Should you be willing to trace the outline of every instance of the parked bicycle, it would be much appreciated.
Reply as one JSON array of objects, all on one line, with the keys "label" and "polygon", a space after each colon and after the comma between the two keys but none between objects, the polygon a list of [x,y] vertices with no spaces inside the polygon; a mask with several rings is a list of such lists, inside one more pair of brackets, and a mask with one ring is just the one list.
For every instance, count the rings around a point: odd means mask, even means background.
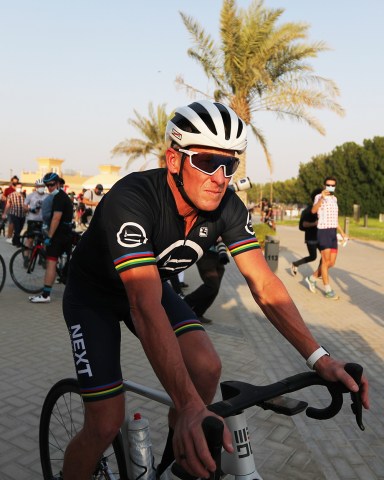
[{"label": "parked bicycle", "polygon": [[[208,417],[209,431],[206,435],[208,444],[217,466],[216,473],[211,476],[212,480],[218,480],[221,474],[229,474],[235,476],[236,480],[245,479],[262,480],[256,468],[252,451],[246,417],[245,410],[253,406],[290,416],[305,411],[307,416],[319,420],[329,419],[338,414],[343,404],[343,394],[350,393],[352,403],[351,407],[360,430],[364,430],[362,419],[362,405],[360,393],[349,392],[341,382],[330,382],[323,379],[315,372],[304,372],[265,386],[257,386],[238,381],[229,381],[221,383],[222,401],[210,405],[208,409],[226,419],[226,423],[232,434],[234,453],[230,454],[222,450],[221,444],[216,443],[222,438],[223,426],[221,422],[217,423],[215,417]],[[62,469],[64,452],[69,441],[82,428],[84,413],[77,380],[73,379],[64,379],[55,384],[48,393],[43,406],[40,421],[39,439],[40,455],[44,480],[62,479]],[[128,480],[130,456],[124,447],[123,434],[119,433],[110,448],[105,452],[93,474],[93,479]],[[331,403],[325,408],[308,407],[307,402],[290,398],[283,395],[315,385],[326,386],[331,397]],[[129,381],[124,381],[124,390],[172,407],[171,398],[164,392]],[[344,368],[359,385],[363,369],[361,365],[349,363]],[[179,465],[173,464],[172,471],[175,476],[186,479],[191,477],[185,474]]]},{"label": "parked bicycle", "polygon": [[[40,230],[35,230],[21,237],[22,247],[15,252],[10,259],[9,268],[11,277],[17,287],[28,293],[40,293],[43,289],[46,264],[46,252],[44,244],[44,233]],[[56,268],[57,274],[57,282],[65,284],[69,260],[71,252],[59,256]],[[77,244],[82,234],[73,230],[72,235],[72,252]],[[28,239],[32,240],[32,244],[26,240]]]},{"label": "parked bicycle", "polygon": [[2,256],[0,254],[0,292],[1,292],[4,286],[6,277],[6,267],[5,262]]}]

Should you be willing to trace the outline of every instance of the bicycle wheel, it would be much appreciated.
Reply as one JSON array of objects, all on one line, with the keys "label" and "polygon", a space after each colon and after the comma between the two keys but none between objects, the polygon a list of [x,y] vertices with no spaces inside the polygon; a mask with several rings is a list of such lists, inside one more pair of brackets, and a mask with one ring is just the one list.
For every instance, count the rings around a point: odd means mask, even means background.
[{"label": "bicycle wheel", "polygon": [[0,293],[3,288],[5,282],[6,276],[6,266],[3,258],[0,254]]},{"label": "bicycle wheel", "polygon": [[44,255],[39,249],[31,259],[30,257],[30,250],[26,248],[21,248],[14,253],[10,260],[9,268],[11,277],[17,287],[28,293],[39,293],[43,290],[46,264],[46,260]]},{"label": "bicycle wheel", "polygon": [[[39,439],[40,457],[44,480],[61,479],[64,452],[69,442],[78,432],[82,428],[84,415],[84,406],[80,395],[77,379],[65,379],[58,382],[51,388],[44,402],[40,418]],[[121,434],[119,433],[110,447],[103,455],[91,479],[128,480]]]}]

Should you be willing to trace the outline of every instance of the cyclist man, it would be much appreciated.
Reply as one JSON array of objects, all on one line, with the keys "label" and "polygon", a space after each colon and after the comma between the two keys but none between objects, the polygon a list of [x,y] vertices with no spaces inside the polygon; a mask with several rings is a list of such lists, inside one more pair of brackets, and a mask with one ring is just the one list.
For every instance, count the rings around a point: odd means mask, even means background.
[{"label": "cyclist man", "polygon": [[72,239],[72,229],[73,209],[71,200],[65,192],[60,187],[60,177],[55,173],[51,172],[44,175],[43,182],[47,187],[50,195],[53,197],[52,204],[51,218],[49,224],[49,228],[44,242],[46,247],[46,257],[47,261],[44,281],[44,285],[42,294],[28,297],[31,303],[49,303],[52,287],[56,277],[56,267],[59,256],[66,252],[69,257],[71,251]]},{"label": "cyclist man", "polygon": [[[228,185],[240,161],[235,155],[246,149],[246,126],[233,110],[221,104],[204,100],[176,110],[175,116],[167,123],[166,136],[169,147],[166,152],[167,168],[129,174],[114,185],[99,203],[89,227],[73,254],[64,297],[63,310],[71,337],[76,369],[85,406],[85,423],[83,429],[67,447],[63,471],[65,480],[86,479],[90,477],[99,458],[115,436],[124,418],[124,403],[120,362],[120,320],[135,331],[155,372],[173,401],[175,408],[169,413],[169,423],[173,430],[173,452],[177,461],[193,475],[205,477],[216,468],[206,445],[201,426],[202,420],[210,414],[205,406],[212,401],[220,376],[220,360],[196,315],[176,293],[166,280],[198,260],[220,235],[246,280],[255,299],[271,322],[293,345],[325,378],[342,381],[352,390],[359,388],[343,369],[343,363],[328,356],[311,335],[282,283],[269,269],[254,234],[247,209]],[[368,385],[364,377],[362,387],[363,403],[368,408]],[[224,447],[232,452],[230,432],[224,428]]]}]

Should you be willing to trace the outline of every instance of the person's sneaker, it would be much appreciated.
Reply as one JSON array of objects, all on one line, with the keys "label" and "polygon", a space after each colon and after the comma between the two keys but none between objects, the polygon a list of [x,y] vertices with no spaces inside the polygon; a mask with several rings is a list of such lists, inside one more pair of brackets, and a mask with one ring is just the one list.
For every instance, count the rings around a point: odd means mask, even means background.
[{"label": "person's sneaker", "polygon": [[46,297],[45,297],[42,295],[37,295],[35,296],[31,296],[29,297],[29,301],[32,303],[50,303],[51,301],[50,296]]},{"label": "person's sneaker", "polygon": [[307,277],[306,276],[305,281],[307,284],[309,289],[312,293],[316,293],[316,281],[313,281],[309,278],[311,277]]},{"label": "person's sneaker", "polygon": [[339,300],[339,296],[332,290],[331,290],[327,292],[326,291],[325,296],[326,298],[334,300]]},{"label": "person's sneaker", "polygon": [[13,242],[12,238],[7,238],[6,241],[6,243],[12,244]]},{"label": "person's sneaker", "polygon": [[291,267],[292,268],[290,268],[292,276],[296,276],[297,272],[297,268],[292,262]]},{"label": "person's sneaker", "polygon": [[203,316],[199,316],[201,317],[198,317],[198,319],[201,323],[208,324],[212,323],[212,320],[207,318]]}]

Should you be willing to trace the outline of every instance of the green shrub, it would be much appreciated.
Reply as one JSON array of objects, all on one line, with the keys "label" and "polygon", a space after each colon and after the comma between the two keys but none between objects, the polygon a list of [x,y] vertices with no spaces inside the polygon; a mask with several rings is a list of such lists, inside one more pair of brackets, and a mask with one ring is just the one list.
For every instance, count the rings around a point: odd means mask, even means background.
[{"label": "green shrub", "polygon": [[266,224],[262,223],[258,223],[253,225],[254,230],[257,238],[262,249],[264,250],[265,242],[265,237],[271,235],[276,235],[276,232],[272,229]]}]

